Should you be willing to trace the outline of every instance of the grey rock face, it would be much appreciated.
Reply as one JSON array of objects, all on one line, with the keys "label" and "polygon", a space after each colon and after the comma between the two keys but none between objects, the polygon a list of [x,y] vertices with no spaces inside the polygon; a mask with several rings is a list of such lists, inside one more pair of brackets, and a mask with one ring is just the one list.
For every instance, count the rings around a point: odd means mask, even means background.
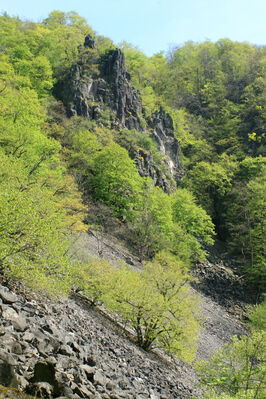
[{"label": "grey rock face", "polygon": [[180,149],[179,143],[174,134],[174,130],[173,121],[170,115],[165,112],[161,106],[160,110],[155,112],[152,116],[150,123],[153,128],[152,134],[152,138],[157,142],[160,152],[165,155],[165,159],[168,165],[170,173],[178,179],[182,176],[181,168],[181,164]]},{"label": "grey rock face", "polygon": [[[125,61],[123,52],[118,48],[109,52],[107,58],[101,63],[99,76],[93,80],[90,76],[85,76],[83,70],[83,64],[77,63],[73,65],[69,74],[63,81],[59,83],[55,89],[55,93],[63,102],[70,117],[76,115],[82,116],[86,119],[99,120],[102,108],[107,105],[111,110],[112,128],[121,128],[135,129],[142,132],[140,116],[142,113],[142,107],[138,92],[129,85],[130,76],[125,69]],[[90,40],[86,36],[85,43]]]},{"label": "grey rock face", "polygon": [[[66,108],[69,117],[78,115],[90,120],[94,120],[99,124],[103,124],[102,113],[107,109],[110,113],[110,127],[117,130],[124,129],[134,129],[141,133],[145,131],[145,123],[151,134],[151,138],[156,142],[158,149],[163,155],[165,164],[168,169],[168,173],[174,180],[179,181],[182,173],[181,170],[180,149],[178,141],[174,135],[174,131],[173,122],[170,116],[161,107],[160,111],[155,112],[149,120],[145,116],[145,111],[142,106],[140,95],[130,84],[130,76],[125,67],[125,58],[123,52],[119,49],[115,49],[110,51],[100,63],[98,76],[87,76],[85,65],[81,60],[73,65],[67,77],[57,84],[54,91],[57,98],[62,100]],[[152,158],[152,153],[146,161],[150,166],[145,170],[139,162],[136,163],[142,176],[148,176],[152,177],[156,185],[163,188],[166,192],[171,192],[171,184],[164,179],[161,172],[157,166],[156,175],[152,171],[156,168]],[[94,48],[93,40],[90,36],[86,36],[84,45],[90,48]],[[152,173],[150,175],[147,170]]]},{"label": "grey rock face", "polygon": [[150,177],[154,181],[154,185],[163,188],[164,191],[169,194],[170,192],[174,190],[174,187],[166,176],[158,167],[153,160],[153,156],[151,151],[146,151],[140,148],[135,155],[135,162],[139,172],[140,176],[145,177]]}]

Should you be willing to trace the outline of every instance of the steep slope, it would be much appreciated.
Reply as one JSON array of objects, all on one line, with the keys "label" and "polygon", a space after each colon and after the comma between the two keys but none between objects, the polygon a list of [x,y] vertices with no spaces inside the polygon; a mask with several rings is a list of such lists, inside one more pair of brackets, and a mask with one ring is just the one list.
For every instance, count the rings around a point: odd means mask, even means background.
[{"label": "steep slope", "polygon": [[0,305],[2,313],[1,323],[0,354],[0,383],[20,387],[28,393],[42,395],[47,398],[103,398],[107,399],[134,398],[168,398],[189,398],[194,390],[190,372],[185,368],[172,369],[157,356],[147,354],[138,348],[130,341],[121,335],[121,330],[86,303],[75,298],[56,302],[46,299],[40,295],[29,293],[25,296],[17,295],[5,290],[1,285],[0,290],[2,299]]},{"label": "steep slope", "polygon": [[[23,286],[11,283],[14,293],[0,285],[0,308],[1,312],[0,343],[0,384],[17,386],[27,393],[42,395],[47,398],[93,398],[118,399],[122,398],[151,399],[187,399],[200,393],[196,387],[197,381],[192,366],[178,360],[173,361],[159,352],[147,353],[138,348],[132,340],[132,334],[102,310],[91,307],[89,301],[79,293],[68,299],[55,300],[27,290]],[[207,359],[213,351],[228,341],[233,334],[242,334],[246,331],[244,325],[240,322],[222,306],[201,293],[201,305],[204,327],[201,334],[197,359]],[[135,266],[139,265],[137,259],[125,249],[122,242],[107,234],[101,235],[101,250],[99,255],[99,237],[92,234],[88,236],[84,234],[78,245],[80,256],[88,255],[104,257],[116,264],[123,260]]]}]

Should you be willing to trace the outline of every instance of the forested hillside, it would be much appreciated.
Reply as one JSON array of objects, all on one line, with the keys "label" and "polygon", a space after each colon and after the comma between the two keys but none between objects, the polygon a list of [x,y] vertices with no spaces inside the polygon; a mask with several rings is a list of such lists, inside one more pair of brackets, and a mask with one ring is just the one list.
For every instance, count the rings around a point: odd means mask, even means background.
[{"label": "forested hillside", "polygon": [[[193,281],[191,270],[195,264],[204,260],[215,240],[221,241],[229,257],[235,260],[236,272],[247,288],[261,299],[266,287],[265,234],[266,212],[266,149],[266,48],[222,39],[217,42],[187,43],[171,50],[148,57],[132,45],[123,41],[118,50],[110,39],[97,35],[84,19],[74,12],[54,11],[40,23],[25,21],[3,14],[0,18],[0,273],[7,278],[23,279],[28,285],[59,294],[81,289],[95,304],[103,302],[110,312],[119,313],[125,322],[135,330],[138,344],[147,351],[155,345],[190,362],[195,358],[200,325],[199,300],[188,286]],[[254,335],[233,342],[210,363],[199,367],[204,382],[214,390],[205,398],[263,398],[263,356],[260,350],[264,332],[265,306],[262,302],[252,317]],[[139,271],[125,264],[115,268],[107,261],[74,257],[71,250],[78,237],[90,228],[101,231],[106,223],[102,215],[93,226],[87,211],[97,204],[104,204],[110,217],[115,218],[124,226],[128,248],[138,257],[143,266]],[[238,371],[228,366],[227,358],[244,365]],[[224,360],[223,367],[217,368]]]}]

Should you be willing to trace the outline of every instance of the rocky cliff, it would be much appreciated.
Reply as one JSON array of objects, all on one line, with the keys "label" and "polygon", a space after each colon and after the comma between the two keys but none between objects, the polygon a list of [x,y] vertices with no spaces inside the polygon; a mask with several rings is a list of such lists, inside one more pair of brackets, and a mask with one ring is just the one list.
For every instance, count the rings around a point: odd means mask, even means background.
[{"label": "rocky cliff", "polygon": [[[69,117],[77,115],[82,116],[86,119],[93,120],[100,124],[102,112],[107,108],[110,112],[110,127],[115,130],[128,129],[134,129],[144,134],[147,130],[157,146],[158,150],[162,155],[169,174],[174,180],[179,181],[181,174],[182,176],[179,144],[174,135],[173,120],[162,108],[154,113],[150,118],[146,118],[145,111],[142,106],[140,93],[133,88],[130,83],[130,76],[125,67],[125,58],[123,52],[119,49],[111,50],[99,59],[92,60],[95,56],[93,39],[89,36],[85,38],[84,48],[80,50],[80,60],[73,65],[68,75],[57,84],[54,91],[56,97],[63,101]],[[172,187],[169,181],[156,166],[151,153],[145,160],[147,168],[139,162],[136,163],[141,175],[150,176],[157,186],[163,187],[165,191],[170,192]],[[156,173],[146,172],[156,170]],[[94,68],[90,66],[94,63]],[[97,63],[97,72],[95,68]]]}]

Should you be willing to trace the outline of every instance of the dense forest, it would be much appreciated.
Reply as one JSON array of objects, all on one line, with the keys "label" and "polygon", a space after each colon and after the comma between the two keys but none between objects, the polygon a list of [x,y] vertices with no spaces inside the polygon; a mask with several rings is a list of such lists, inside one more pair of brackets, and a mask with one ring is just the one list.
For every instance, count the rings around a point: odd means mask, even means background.
[{"label": "dense forest", "polygon": [[[266,287],[265,235],[266,213],[265,151],[266,129],[266,47],[222,39],[214,43],[208,41],[201,43],[188,42],[171,50],[148,57],[130,43],[122,42],[119,47],[124,53],[128,85],[134,89],[142,108],[134,115],[134,109],[128,112],[123,126],[116,121],[117,116],[106,104],[91,102],[95,117],[85,117],[78,113],[70,115],[61,92],[78,64],[82,82],[100,81],[104,63],[117,49],[110,39],[97,35],[84,19],[74,12],[54,11],[39,24],[4,15],[0,16],[0,272],[7,277],[23,279],[27,284],[57,293],[67,293],[74,288],[82,289],[95,303],[102,302],[112,311],[119,312],[135,331],[139,345],[148,350],[154,343],[188,361],[194,359],[200,321],[197,297],[191,294],[188,284],[193,280],[190,272],[194,264],[205,259],[207,250],[217,240],[223,242],[227,252],[236,262],[237,271],[250,290],[262,297]],[[205,398],[263,398],[263,338],[265,334],[265,305],[263,301],[251,317],[253,335],[236,340],[221,351],[207,364],[198,365],[203,381],[211,390]],[[101,203],[126,226],[130,239],[130,249],[142,260],[143,270],[135,270],[124,265],[115,269],[106,261],[93,259],[86,263],[73,258],[69,249],[80,234],[85,233],[90,225],[86,210],[95,203]],[[172,173],[171,160],[154,139],[151,127],[162,114],[172,127],[180,155],[177,173]],[[145,170],[142,163],[149,156],[161,183],[157,183]],[[132,120],[138,120],[139,128],[130,124]],[[94,42],[84,47],[85,38]]]}]

